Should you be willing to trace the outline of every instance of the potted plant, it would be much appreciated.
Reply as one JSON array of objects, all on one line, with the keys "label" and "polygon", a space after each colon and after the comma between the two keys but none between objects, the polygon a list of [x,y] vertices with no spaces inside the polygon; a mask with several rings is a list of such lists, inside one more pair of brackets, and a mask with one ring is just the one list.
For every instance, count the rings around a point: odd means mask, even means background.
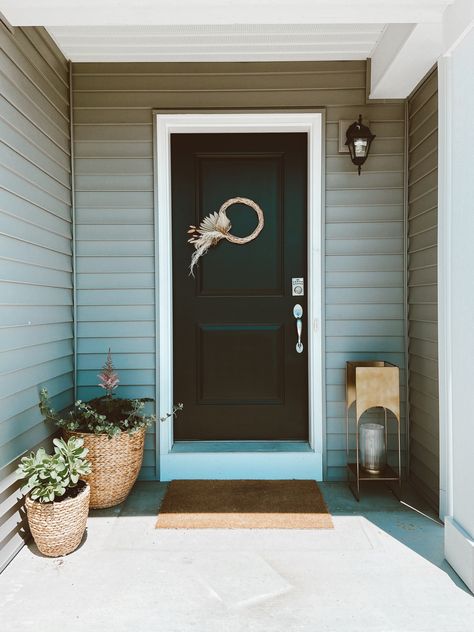
[{"label": "potted plant", "polygon": [[[87,478],[91,491],[90,507],[95,509],[114,506],[124,501],[136,480],[142,463],[146,428],[156,420],[155,416],[145,414],[145,404],[154,400],[148,398],[134,399],[119,398],[114,395],[119,383],[119,377],[114,368],[110,348],[106,362],[99,376],[99,386],[104,390],[105,394],[86,403],[78,399],[72,409],[63,417],[50,408],[47,389],[41,389],[40,408],[43,415],[62,429],[63,436],[67,438],[74,436],[82,438],[89,451],[89,458],[92,464],[92,473]],[[174,414],[183,406],[178,404],[166,418]]]},{"label": "potted plant", "polygon": [[22,458],[17,471],[18,478],[26,480],[21,492],[26,496],[25,503],[30,531],[40,552],[47,556],[56,557],[70,553],[78,547],[85,531],[89,508],[90,488],[83,478],[91,472],[90,462],[85,458],[88,451],[81,438],[71,437],[67,442],[56,437],[53,441],[55,454],[49,455],[42,447],[36,452]]}]

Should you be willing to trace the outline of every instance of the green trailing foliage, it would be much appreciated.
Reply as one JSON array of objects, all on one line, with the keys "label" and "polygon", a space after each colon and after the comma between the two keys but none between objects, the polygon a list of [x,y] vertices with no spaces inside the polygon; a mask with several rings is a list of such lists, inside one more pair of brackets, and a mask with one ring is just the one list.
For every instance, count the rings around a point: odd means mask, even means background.
[{"label": "green trailing foliage", "polygon": [[174,405],[172,411],[168,413],[161,417],[160,416],[160,421],[164,422],[165,421],[170,418],[174,418],[180,411],[182,411],[184,407],[183,403],[179,403]]},{"label": "green trailing foliage", "polygon": [[26,481],[20,491],[25,495],[29,493],[31,498],[42,503],[52,502],[72,495],[71,491],[78,487],[80,479],[91,472],[91,464],[86,458],[88,451],[83,445],[83,438],[71,437],[67,442],[63,439],[54,438],[53,442],[54,446],[54,453],[50,456],[42,447],[36,452],[22,458],[16,473],[18,478]]},{"label": "green trailing foliage", "polygon": [[[71,431],[99,434],[105,434],[112,438],[124,431],[131,434],[149,426],[156,421],[156,416],[145,414],[145,404],[154,401],[150,398],[130,399],[124,399],[114,396],[120,381],[113,365],[111,350],[109,349],[106,360],[101,372],[98,376],[99,380],[98,386],[102,388],[106,394],[87,402],[80,400],[76,401],[72,409],[62,415],[58,414],[50,405],[47,389],[43,388],[40,392],[40,410],[45,419],[54,423],[57,427]],[[174,416],[183,408],[183,403],[174,406],[172,411],[159,420],[163,421]]]},{"label": "green trailing foliage", "polygon": [[[106,396],[92,400],[86,403],[81,400],[76,401],[74,407],[63,415],[58,414],[50,405],[47,389],[43,388],[40,392],[40,410],[45,419],[52,422],[58,427],[66,430],[99,434],[107,434],[110,438],[124,432],[133,433],[142,428],[148,427],[157,420],[154,415],[146,415],[144,411],[145,404],[154,400],[146,398],[140,399],[122,399]],[[163,421],[175,415],[183,408],[183,404],[176,404],[172,411],[159,420]]]},{"label": "green trailing foliage", "polygon": [[151,425],[157,419],[152,415],[146,415],[144,411],[145,403],[153,400],[146,398],[134,400],[114,398],[108,395],[86,402],[79,400],[75,402],[74,407],[62,416],[51,408],[47,389],[43,388],[40,392],[40,409],[45,419],[52,422],[58,427],[66,430],[99,434],[107,434],[110,438],[117,435],[124,431],[132,433]]}]

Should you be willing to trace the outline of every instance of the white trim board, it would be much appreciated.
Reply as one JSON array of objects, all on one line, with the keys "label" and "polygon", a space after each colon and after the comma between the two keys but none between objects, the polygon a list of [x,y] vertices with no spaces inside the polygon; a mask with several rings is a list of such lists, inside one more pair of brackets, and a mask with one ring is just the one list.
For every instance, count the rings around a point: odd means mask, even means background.
[{"label": "white trim board", "polygon": [[185,478],[214,478],[309,479],[322,480],[323,468],[323,397],[324,371],[322,327],[322,148],[323,113],[319,112],[278,113],[274,112],[162,114],[155,112],[155,246],[157,290],[156,329],[158,368],[156,399],[159,403],[159,414],[163,417],[173,406],[173,346],[171,182],[170,144],[171,134],[188,133],[308,133],[308,268],[307,272],[308,316],[306,323],[308,327],[309,437],[310,451],[303,453],[299,451],[277,452],[242,451],[236,452],[173,452],[173,424],[171,420],[159,423],[156,434],[157,475],[162,480]]},{"label": "white trim board", "polygon": [[455,571],[461,578],[469,589],[474,593],[474,542],[468,533],[454,520],[452,516],[446,516],[445,521],[445,557],[448,562]]},{"label": "white trim board", "polygon": [[130,0],[84,0],[72,2],[61,2],[57,0],[2,0],[2,12],[12,25],[33,26],[41,25],[54,26],[71,26],[136,25],[147,28],[143,25],[262,24],[357,24],[440,22],[444,9],[454,0],[361,0],[357,3],[349,0],[298,0],[286,1],[238,0],[217,2],[213,0],[182,0],[176,3],[165,0],[141,0],[137,2]]},{"label": "white trim board", "polygon": [[452,125],[451,114],[452,110],[451,61],[449,56],[440,58],[438,65],[438,128],[439,132],[438,163],[438,256],[437,262],[438,274],[438,355],[439,377],[439,479],[440,491],[439,516],[443,521],[453,513],[453,492],[452,487],[453,479],[452,466],[453,462],[452,433],[452,366],[451,357],[452,341],[451,304],[452,252],[451,248],[452,192]]},{"label": "white trim board", "polygon": [[474,138],[474,130],[469,123],[474,105],[474,76],[472,72],[472,60],[474,56],[474,28],[470,28],[457,42],[449,54],[440,58],[438,91],[439,97],[439,141],[438,164],[439,193],[438,202],[438,263],[439,275],[438,298],[439,379],[440,393],[440,468],[441,516],[445,515],[445,558],[474,593],[474,510],[472,494],[472,482],[474,478],[474,463],[472,457],[472,446],[474,442],[474,431],[472,422],[471,369],[469,362],[474,350],[473,320],[474,306],[474,278],[472,274],[472,236],[474,229],[471,198],[472,165],[470,160]]}]

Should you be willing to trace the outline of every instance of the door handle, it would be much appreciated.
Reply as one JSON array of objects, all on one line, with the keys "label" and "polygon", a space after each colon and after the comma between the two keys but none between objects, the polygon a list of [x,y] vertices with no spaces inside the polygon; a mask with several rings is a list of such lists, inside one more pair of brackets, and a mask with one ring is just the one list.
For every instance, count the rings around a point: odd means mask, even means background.
[{"label": "door handle", "polygon": [[302,323],[303,309],[300,304],[296,304],[293,309],[293,315],[296,320],[296,324],[297,338],[296,349],[297,353],[302,353],[304,348],[301,339],[303,325]]}]

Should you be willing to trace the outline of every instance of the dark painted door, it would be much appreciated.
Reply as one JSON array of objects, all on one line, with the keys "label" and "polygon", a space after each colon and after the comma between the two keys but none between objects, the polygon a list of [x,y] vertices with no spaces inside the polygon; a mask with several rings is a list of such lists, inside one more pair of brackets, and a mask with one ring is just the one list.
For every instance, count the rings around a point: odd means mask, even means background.
[{"label": "dark painted door", "polygon": [[[275,440],[308,439],[307,318],[306,297],[292,297],[292,278],[306,277],[307,229],[307,139],[305,134],[277,134],[189,134],[172,136],[173,263],[174,312],[174,400],[184,403],[184,410],[174,424],[175,440]],[[194,278],[188,274],[193,247],[187,243],[189,224],[198,226],[203,217],[219,209],[226,200],[237,196],[249,198],[258,203],[264,212],[265,226],[256,239],[244,245],[233,244],[223,240],[200,260]],[[256,214],[250,207],[238,204],[227,209],[234,235],[243,236],[250,234],[258,224]],[[293,308],[298,302],[303,308],[303,353],[296,353],[297,333]]]}]

